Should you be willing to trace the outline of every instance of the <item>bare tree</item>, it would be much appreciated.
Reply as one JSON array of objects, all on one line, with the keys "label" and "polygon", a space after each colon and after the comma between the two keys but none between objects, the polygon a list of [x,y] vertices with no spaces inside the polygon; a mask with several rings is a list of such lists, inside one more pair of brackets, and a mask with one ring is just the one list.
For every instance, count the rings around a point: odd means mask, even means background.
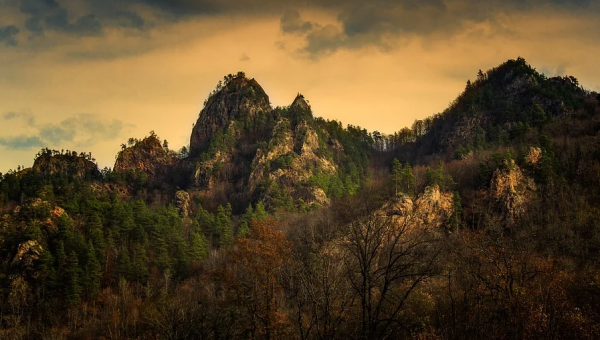
[{"label": "bare tree", "polygon": [[402,217],[389,216],[380,210],[376,211],[368,211],[361,217],[354,219],[349,226],[349,234],[345,247],[348,254],[346,265],[348,278],[360,304],[360,323],[358,339],[383,339],[388,337],[395,331],[405,327],[400,316],[408,297],[418,284],[434,273],[434,261],[439,253],[437,232],[419,224],[418,209],[414,207]]}]

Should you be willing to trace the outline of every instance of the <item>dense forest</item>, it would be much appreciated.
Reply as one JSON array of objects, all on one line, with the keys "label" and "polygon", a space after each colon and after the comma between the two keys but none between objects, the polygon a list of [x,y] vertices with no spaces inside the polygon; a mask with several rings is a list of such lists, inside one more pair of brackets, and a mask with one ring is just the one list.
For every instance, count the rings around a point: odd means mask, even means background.
[{"label": "dense forest", "polygon": [[226,76],[209,96],[193,130],[190,145],[175,152],[153,132],[141,140],[133,138],[123,145],[113,168],[98,169],[90,152],[42,149],[31,166],[0,174],[0,339],[599,339],[600,334],[600,95],[583,88],[574,77],[545,77],[519,57],[478,75],[445,110],[389,135],[314,117],[307,100],[299,94],[290,106],[271,108],[267,96],[257,82],[241,73]]}]

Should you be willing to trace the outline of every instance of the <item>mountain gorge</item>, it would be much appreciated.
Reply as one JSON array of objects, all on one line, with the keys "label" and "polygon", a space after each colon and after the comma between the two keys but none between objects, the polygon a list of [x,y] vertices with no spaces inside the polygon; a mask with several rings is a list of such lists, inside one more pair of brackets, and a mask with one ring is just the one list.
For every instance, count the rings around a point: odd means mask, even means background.
[{"label": "mountain gorge", "polygon": [[299,93],[288,107],[274,107],[258,82],[241,72],[226,76],[208,97],[191,132],[189,147],[174,151],[152,131],[149,136],[122,144],[113,168],[98,169],[90,153],[42,149],[32,167],[0,175],[0,339],[382,339],[567,339],[595,339],[600,335],[600,95],[582,88],[575,77],[545,77],[519,57],[478,75],[445,110],[389,135],[314,117],[308,100]]}]

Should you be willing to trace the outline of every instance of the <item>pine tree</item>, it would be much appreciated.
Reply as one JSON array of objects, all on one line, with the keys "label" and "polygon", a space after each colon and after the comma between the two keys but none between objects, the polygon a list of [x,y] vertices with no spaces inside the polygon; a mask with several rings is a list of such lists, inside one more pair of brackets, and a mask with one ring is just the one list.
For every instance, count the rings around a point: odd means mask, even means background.
[{"label": "pine tree", "polygon": [[202,233],[196,232],[191,232],[190,237],[188,248],[188,255],[191,260],[201,260],[205,259],[208,255],[208,243],[205,237]]},{"label": "pine tree", "polygon": [[90,218],[87,225],[88,230],[89,234],[89,238],[93,245],[96,253],[96,257],[99,261],[104,262],[105,258],[104,252],[106,247],[106,242],[103,231],[103,227],[100,219],[97,213],[93,213]]},{"label": "pine tree", "polygon": [[127,280],[131,280],[133,275],[132,274],[132,267],[131,260],[129,255],[129,251],[125,248],[120,251],[116,263],[116,273],[117,279],[123,278]]},{"label": "pine tree", "polygon": [[402,167],[401,174],[401,182],[402,188],[405,192],[409,194],[413,194],[414,193],[415,183],[415,179],[414,175],[412,171],[412,168],[408,162]]},{"label": "pine tree", "polygon": [[70,217],[65,213],[64,213],[58,218],[57,222],[57,226],[59,238],[64,241],[68,242],[72,239],[73,235],[72,229],[72,225]]},{"label": "pine tree", "polygon": [[395,188],[395,194],[397,197],[402,174],[403,174],[403,169],[402,165],[397,158],[394,158],[392,162],[392,176]]},{"label": "pine tree", "polygon": [[223,208],[221,205],[218,207],[217,214],[215,218],[215,225],[216,237],[219,246],[224,246],[231,245],[233,241],[233,237],[232,232],[230,216],[231,207],[228,203],[228,209]]},{"label": "pine tree", "polygon": [[173,248],[174,246],[174,251],[173,258],[175,273],[178,277],[183,278],[187,276],[189,271],[189,259],[190,261],[189,253],[189,249],[185,241],[181,236],[177,236],[174,241]]},{"label": "pine tree", "polygon": [[257,221],[262,221],[266,220],[268,216],[268,212],[266,210],[263,202],[259,201],[256,205],[254,211],[253,219]]},{"label": "pine tree", "polygon": [[133,279],[141,283],[145,283],[148,278],[149,274],[148,267],[148,258],[145,247],[141,244],[137,243],[134,246],[133,259],[132,263]]},{"label": "pine tree", "polygon": [[67,265],[66,270],[66,300],[68,304],[72,306],[78,304],[81,300],[81,287],[80,282],[81,276],[81,272],[77,255],[73,250],[69,256]]},{"label": "pine tree", "polygon": [[45,249],[40,256],[38,264],[38,268],[43,287],[45,292],[51,292],[55,289],[57,281],[56,280],[55,259],[50,250]]},{"label": "pine tree", "polygon": [[84,272],[86,296],[89,298],[93,298],[99,293],[101,284],[102,274],[102,267],[98,259],[96,250],[92,241],[88,242],[88,248],[86,256],[86,263]]},{"label": "pine tree", "polygon": [[196,215],[196,220],[198,224],[206,236],[212,237],[215,233],[215,219],[213,215],[207,211],[203,209],[201,205],[199,205],[198,212],[197,217]]}]

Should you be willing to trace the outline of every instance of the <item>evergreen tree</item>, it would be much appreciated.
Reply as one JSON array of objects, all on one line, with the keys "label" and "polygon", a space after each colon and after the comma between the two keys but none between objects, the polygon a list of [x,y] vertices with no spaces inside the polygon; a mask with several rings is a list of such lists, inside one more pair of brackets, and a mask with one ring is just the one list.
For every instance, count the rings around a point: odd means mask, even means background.
[{"label": "evergreen tree", "polygon": [[120,251],[116,263],[116,270],[115,274],[117,275],[117,279],[121,278],[125,278],[127,280],[131,280],[133,276],[132,273],[133,269],[132,268],[131,260],[129,255],[129,251],[125,248]]},{"label": "evergreen tree", "polygon": [[46,249],[41,253],[38,264],[38,268],[44,291],[51,292],[55,289],[57,282],[56,280],[55,259],[50,250]]},{"label": "evergreen tree", "polygon": [[148,266],[148,257],[146,252],[146,248],[141,244],[137,243],[134,244],[134,248],[132,266],[132,273],[133,279],[140,283],[145,283],[149,275]]},{"label": "evergreen tree", "polygon": [[66,300],[68,304],[72,306],[75,305],[81,301],[81,286],[80,282],[81,278],[81,272],[77,255],[75,251],[72,251],[69,256],[67,265],[66,270],[66,296]]},{"label": "evergreen tree", "polygon": [[97,213],[93,213],[90,218],[87,225],[89,236],[90,241],[91,241],[96,252],[96,257],[99,261],[104,262],[104,253],[106,246],[106,241],[104,237],[103,228],[101,221]]},{"label": "evergreen tree", "polygon": [[189,269],[189,259],[190,261],[189,252],[189,248],[185,241],[182,237],[178,236],[174,239],[174,245],[173,243],[174,251],[173,258],[175,273],[179,278],[184,278],[188,275]]},{"label": "evergreen tree", "polygon": [[395,188],[395,195],[397,196],[403,169],[402,165],[397,158],[394,158],[392,162],[392,176]]},{"label": "evergreen tree", "polygon": [[215,225],[216,237],[219,246],[224,246],[231,245],[233,240],[230,216],[230,209],[231,207],[228,203],[228,209],[223,208],[221,205],[218,207],[217,214],[215,217]]},{"label": "evergreen tree", "polygon": [[213,215],[204,209],[199,204],[198,213],[196,219],[200,227],[206,236],[212,237],[216,233],[215,226],[215,219]]},{"label": "evergreen tree", "polygon": [[102,267],[98,259],[96,250],[92,241],[88,242],[88,248],[86,256],[86,263],[84,271],[85,292],[88,298],[93,298],[99,293],[101,284],[102,274]]},{"label": "evergreen tree", "polygon": [[401,172],[401,189],[405,192],[409,194],[413,194],[414,193],[415,183],[415,178],[413,173],[412,168],[408,162],[402,167]]},{"label": "evergreen tree", "polygon": [[253,219],[257,221],[262,221],[266,220],[268,216],[268,212],[267,212],[263,202],[259,201],[256,205],[254,210]]},{"label": "evergreen tree", "polygon": [[[165,228],[161,226],[153,229],[151,233],[153,256],[154,263],[162,273],[170,269],[170,261],[169,256],[168,245],[165,239],[166,232]],[[196,220],[193,224],[197,224]]]},{"label": "evergreen tree", "polygon": [[57,221],[57,225],[58,233],[59,238],[65,242],[69,242],[72,240],[73,236],[72,225],[70,217],[65,213],[61,214],[63,215],[60,215]]},{"label": "evergreen tree", "polygon": [[190,234],[190,238],[188,248],[188,255],[191,260],[201,260],[205,259],[208,255],[208,243],[203,233],[195,232],[195,231]]},{"label": "evergreen tree", "polygon": [[428,167],[425,172],[426,182],[426,186],[439,186],[440,190],[445,191],[449,189],[454,183],[452,179],[449,175],[445,174],[442,163],[440,163],[438,167],[434,168]]}]

